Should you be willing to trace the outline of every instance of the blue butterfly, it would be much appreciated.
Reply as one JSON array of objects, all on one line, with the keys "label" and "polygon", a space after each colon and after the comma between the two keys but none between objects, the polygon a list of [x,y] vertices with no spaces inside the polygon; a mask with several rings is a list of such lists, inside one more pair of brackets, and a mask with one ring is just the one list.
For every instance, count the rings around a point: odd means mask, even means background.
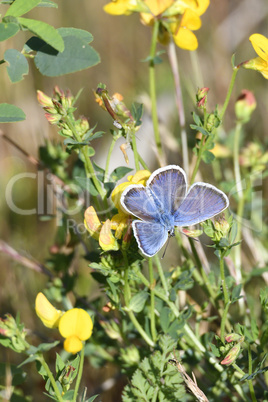
[{"label": "blue butterfly", "polygon": [[145,186],[139,184],[128,186],[123,192],[120,200],[123,207],[128,213],[132,214],[142,220],[134,220],[132,223],[133,231],[139,247],[143,254],[149,257],[154,256],[162,247],[166,242],[169,237],[175,235],[175,227],[183,227],[197,224],[215,216],[228,207],[229,201],[226,195],[214,186],[203,182],[196,182],[187,190],[187,184],[186,175],[183,169],[175,165],[171,165],[158,169],[152,173]]}]

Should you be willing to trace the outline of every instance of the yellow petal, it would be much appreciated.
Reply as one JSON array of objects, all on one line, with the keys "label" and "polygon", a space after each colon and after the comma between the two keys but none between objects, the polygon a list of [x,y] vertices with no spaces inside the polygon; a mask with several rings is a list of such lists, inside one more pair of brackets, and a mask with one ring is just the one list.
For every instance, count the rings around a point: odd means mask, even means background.
[{"label": "yellow petal", "polygon": [[63,313],[62,311],[56,309],[48,300],[44,294],[40,292],[37,296],[35,302],[35,308],[37,316],[38,316],[46,327],[50,328],[54,328],[58,327],[59,320]]},{"label": "yellow petal", "polygon": [[198,16],[202,15],[206,11],[210,3],[210,0],[197,0],[197,1],[195,0],[196,5],[194,9],[194,10]]},{"label": "yellow petal", "polygon": [[260,34],[252,34],[249,39],[251,42],[254,49],[260,58],[264,60],[266,62],[268,62],[268,38]]},{"label": "yellow petal", "polygon": [[148,7],[153,15],[156,16],[162,13],[172,5],[173,1],[174,0],[145,0],[145,3]]},{"label": "yellow petal", "polygon": [[193,33],[193,32],[186,28],[180,28],[176,34],[174,36],[173,34],[174,41],[178,47],[179,47],[186,50],[192,50],[190,51],[196,50],[198,46],[198,42],[196,37]]},{"label": "yellow petal", "polygon": [[64,349],[68,352],[74,354],[78,353],[82,349],[83,345],[81,341],[78,337],[74,335],[67,338],[64,342]]},{"label": "yellow petal", "polygon": [[202,24],[200,17],[193,11],[189,9],[187,9],[184,14],[181,23],[181,27],[185,27],[191,30],[199,30]]},{"label": "yellow petal", "polygon": [[122,212],[119,212],[119,214],[114,215],[111,220],[111,227],[114,231],[115,229],[115,236],[118,240],[119,239],[121,238],[123,233],[127,227],[128,225],[129,216]]},{"label": "yellow petal", "polygon": [[113,1],[109,3],[103,7],[104,11],[110,14],[115,15],[128,15],[132,12],[129,9],[129,0],[116,0],[118,1]]},{"label": "yellow petal", "polygon": [[81,341],[86,340],[90,337],[92,333],[93,325],[91,318],[88,313],[84,310],[79,308],[74,308],[69,310],[63,314],[59,322],[59,331],[61,335],[65,338],[69,337],[74,336],[78,337]]},{"label": "yellow petal", "polygon": [[99,234],[102,226],[100,221],[98,217],[94,208],[94,207],[91,206],[87,208],[84,214],[84,219],[85,217],[84,223],[86,228],[89,232],[92,237],[97,240],[99,239]]},{"label": "yellow petal", "polygon": [[111,221],[107,219],[102,228],[100,232],[99,241],[100,246],[104,251],[108,251],[112,250],[115,251],[119,250],[119,246],[116,239],[113,235],[111,229]]},{"label": "yellow petal", "polygon": [[131,183],[138,184],[146,184],[147,181],[151,174],[148,170],[138,170],[133,176],[129,176],[128,179]]},{"label": "yellow petal", "polygon": [[242,67],[248,69],[250,69],[258,71],[267,79],[268,79],[268,62],[267,62],[260,57],[259,57],[252,59],[242,64]]}]

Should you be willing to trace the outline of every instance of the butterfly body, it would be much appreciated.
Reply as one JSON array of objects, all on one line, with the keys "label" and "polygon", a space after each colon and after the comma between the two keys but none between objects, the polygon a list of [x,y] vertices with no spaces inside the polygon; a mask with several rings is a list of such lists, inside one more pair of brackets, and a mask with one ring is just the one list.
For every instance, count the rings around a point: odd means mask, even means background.
[{"label": "butterfly body", "polygon": [[126,188],[121,197],[121,204],[126,211],[140,219],[132,222],[133,231],[139,247],[143,254],[150,257],[156,254],[164,244],[170,236],[174,236],[176,227],[190,226],[201,222],[214,216],[229,206],[229,202],[227,196],[215,187],[209,184],[200,182],[192,185],[187,192],[187,185],[185,172],[178,166],[174,165],[170,165],[154,171],[148,180],[145,187],[142,185],[132,185]]}]

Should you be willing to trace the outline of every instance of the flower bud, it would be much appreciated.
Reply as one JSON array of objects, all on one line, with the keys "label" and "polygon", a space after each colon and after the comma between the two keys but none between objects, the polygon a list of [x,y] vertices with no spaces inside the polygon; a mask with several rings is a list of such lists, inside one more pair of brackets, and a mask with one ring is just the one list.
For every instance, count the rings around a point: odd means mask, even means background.
[{"label": "flower bud", "polygon": [[45,113],[45,117],[51,125],[52,124],[56,124],[61,120],[61,116],[59,114],[55,114]]},{"label": "flower bud", "polygon": [[52,99],[41,91],[39,90],[37,90],[37,99],[40,104],[42,107],[46,107],[53,106]]},{"label": "flower bud", "polygon": [[227,233],[228,234],[230,227],[229,223],[228,223],[224,217],[220,217],[214,220],[214,226],[217,231],[222,233],[223,237],[226,237]]},{"label": "flower bud", "polygon": [[220,122],[219,118],[213,113],[211,113],[208,117],[207,121],[207,125],[206,127],[209,132],[212,132],[214,128],[217,128],[219,126]]},{"label": "flower bud", "polygon": [[103,328],[108,336],[109,336],[109,338],[121,341],[122,339],[119,326],[114,322],[116,321],[105,321],[101,320],[100,323]]},{"label": "flower bud", "polygon": [[89,124],[88,119],[84,116],[82,116],[80,120],[80,129],[83,134],[85,134],[89,129]]},{"label": "flower bud", "polygon": [[236,344],[235,346],[231,348],[231,349],[226,356],[221,362],[222,365],[226,365],[228,366],[234,363],[238,356],[240,352],[241,347],[240,344]]},{"label": "flower bud", "polygon": [[207,100],[207,96],[209,89],[208,87],[204,87],[200,89],[199,88],[196,95],[197,107],[200,108],[204,108],[202,107],[206,106]]},{"label": "flower bud", "polygon": [[190,230],[183,228],[182,227],[182,232],[188,237],[194,238],[196,237],[200,237],[198,236],[202,235],[203,231],[201,230]]},{"label": "flower bud", "polygon": [[120,349],[120,356],[123,361],[129,365],[136,365],[139,363],[140,359],[139,351],[138,350],[136,346],[132,345],[125,349]]},{"label": "flower bud", "polygon": [[235,104],[235,111],[237,120],[244,124],[248,122],[250,119],[251,115],[255,109],[257,105],[256,100],[253,93],[250,91],[246,89],[242,90],[240,95],[237,100]]},{"label": "flower bud", "polygon": [[229,342],[227,343],[238,341],[243,342],[244,338],[242,335],[235,333],[229,333],[231,334],[227,334],[225,337],[226,342]]}]

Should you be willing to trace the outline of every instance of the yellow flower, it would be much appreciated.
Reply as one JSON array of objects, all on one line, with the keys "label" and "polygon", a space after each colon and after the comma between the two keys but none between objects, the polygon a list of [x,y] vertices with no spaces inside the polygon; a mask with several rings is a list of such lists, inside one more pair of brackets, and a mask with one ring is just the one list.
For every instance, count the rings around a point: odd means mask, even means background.
[{"label": "yellow flower", "polygon": [[206,10],[209,5],[209,0],[195,0],[193,1],[189,0],[180,2],[177,3],[184,3],[185,7],[185,10],[181,19],[177,21],[177,26],[173,23],[170,27],[173,37],[175,44],[179,47],[183,49],[192,51],[197,49],[198,45],[197,39],[195,35],[192,31],[200,29],[202,24],[200,17]]},{"label": "yellow flower", "polygon": [[47,299],[44,294],[40,292],[36,297],[35,306],[36,313],[46,327],[51,328],[59,328],[60,334],[65,338],[64,344],[64,348],[67,352],[75,354],[81,350],[83,346],[82,341],[89,339],[92,333],[93,325],[91,318],[85,310],[77,308],[74,308],[65,312],[56,309]]},{"label": "yellow flower", "polygon": [[128,15],[134,11],[140,12],[141,21],[146,25],[152,25],[155,19],[159,19],[161,23],[158,38],[163,44],[167,44],[169,41],[169,37],[172,36],[177,46],[187,50],[195,50],[198,46],[198,42],[196,37],[192,31],[197,30],[201,27],[201,21],[200,16],[207,10],[211,0],[137,0],[116,0],[107,4],[104,8],[105,11],[111,14],[118,15],[124,14]]},{"label": "yellow flower", "polygon": [[115,238],[112,233],[111,229],[112,229],[110,220],[107,220],[103,225],[100,221],[93,206],[89,206],[86,210],[84,214],[84,224],[90,235],[92,237],[96,240],[98,240],[101,247],[104,251],[108,251],[113,250],[115,251],[119,249],[119,246]]},{"label": "yellow flower", "polygon": [[85,310],[78,308],[74,308],[64,313],[59,322],[59,331],[61,335],[65,338],[64,345],[64,349],[68,352],[74,354],[78,352],[82,349],[83,345],[82,341],[89,339],[92,334],[93,324],[91,319],[89,315]]},{"label": "yellow flower", "polygon": [[134,0],[114,0],[109,3],[103,7],[104,11],[110,14],[115,15],[128,15],[132,13],[132,12],[136,10],[137,6],[140,1]]},{"label": "yellow flower", "polygon": [[104,251],[111,251],[111,250],[115,251],[119,250],[119,246],[117,241],[113,234],[112,233],[111,229],[112,229],[111,225],[111,221],[109,219],[107,220],[106,220],[102,227],[100,232],[99,243],[101,247]]},{"label": "yellow flower", "polygon": [[258,55],[259,56],[244,63],[242,63],[242,67],[259,71],[267,80],[268,78],[268,38],[260,34],[252,34],[249,39],[254,49]]},{"label": "yellow flower", "polygon": [[56,309],[48,300],[44,294],[40,292],[37,296],[35,302],[35,307],[36,313],[46,327],[51,328],[57,328],[61,316],[62,316],[63,312],[59,310]]}]

